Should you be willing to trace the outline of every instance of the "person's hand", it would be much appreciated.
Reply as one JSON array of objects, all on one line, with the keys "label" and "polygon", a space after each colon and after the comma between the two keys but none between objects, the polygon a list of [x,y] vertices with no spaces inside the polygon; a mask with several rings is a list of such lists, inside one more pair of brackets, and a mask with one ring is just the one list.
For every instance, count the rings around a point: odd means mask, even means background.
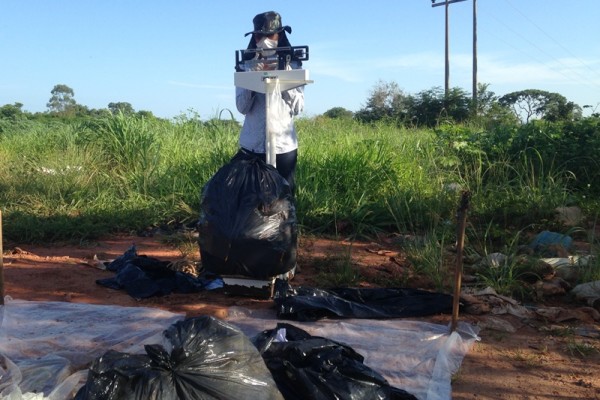
[{"label": "person's hand", "polygon": [[264,70],[265,65],[263,64],[265,63],[255,63],[251,69],[251,71],[260,71]]}]

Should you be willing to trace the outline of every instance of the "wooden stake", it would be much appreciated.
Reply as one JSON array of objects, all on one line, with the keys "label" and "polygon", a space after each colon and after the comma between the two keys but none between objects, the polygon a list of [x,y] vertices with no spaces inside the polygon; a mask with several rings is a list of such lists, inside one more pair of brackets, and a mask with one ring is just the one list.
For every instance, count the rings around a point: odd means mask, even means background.
[{"label": "wooden stake", "polygon": [[456,330],[459,313],[459,306],[461,287],[463,260],[464,238],[465,234],[467,213],[469,206],[470,192],[464,191],[462,194],[460,203],[457,212],[457,239],[456,246],[457,250],[454,281],[453,308],[451,326],[450,331],[452,332]]},{"label": "wooden stake", "polygon": [[3,259],[3,246],[2,225],[2,212],[0,209],[0,305],[4,306],[4,280]]}]

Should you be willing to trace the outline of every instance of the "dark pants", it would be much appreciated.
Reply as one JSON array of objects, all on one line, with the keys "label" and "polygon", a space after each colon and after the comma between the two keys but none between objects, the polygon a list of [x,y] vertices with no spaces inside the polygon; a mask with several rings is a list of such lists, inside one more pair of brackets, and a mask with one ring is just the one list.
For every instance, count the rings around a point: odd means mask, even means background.
[{"label": "dark pants", "polygon": [[[297,150],[293,150],[293,151],[286,153],[276,155],[276,168],[280,175],[289,183],[292,195],[295,195],[295,172],[297,161]],[[252,154],[266,162],[266,154],[262,153],[255,153],[245,149],[240,149],[240,152],[244,152],[247,154]]]}]

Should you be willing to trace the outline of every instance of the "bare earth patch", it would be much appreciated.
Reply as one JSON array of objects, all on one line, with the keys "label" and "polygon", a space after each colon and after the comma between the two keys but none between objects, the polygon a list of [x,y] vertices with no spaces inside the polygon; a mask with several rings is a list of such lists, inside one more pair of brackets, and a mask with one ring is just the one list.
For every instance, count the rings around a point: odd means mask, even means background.
[{"label": "bare earth patch", "polygon": [[[453,399],[600,399],[600,323],[594,317],[593,310],[582,310],[583,305],[554,299],[554,305],[565,309],[567,316],[559,320],[537,320],[533,323],[508,314],[492,316],[497,323],[508,323],[515,328],[514,332],[493,328],[489,323],[491,316],[487,314],[475,315],[461,314],[461,320],[482,326],[480,333],[481,341],[477,342],[465,358],[458,373],[452,378]],[[184,253],[189,257],[199,257],[197,253],[168,244],[161,236],[151,237],[124,236],[115,237],[81,246],[65,245],[40,246],[5,244],[4,259],[5,295],[21,300],[60,301],[109,305],[155,307],[192,316],[205,315],[225,317],[228,307],[267,308],[273,306],[270,300],[238,297],[210,291],[194,294],[176,294],[136,301],[123,291],[112,290],[95,283],[97,279],[112,277],[115,273],[99,269],[94,257],[100,260],[112,260],[123,254],[134,242],[139,254],[166,260],[179,260]],[[400,281],[410,266],[401,251],[388,243],[351,243],[320,238],[301,238],[298,259],[301,271],[291,283],[296,286],[319,286],[325,270],[333,267],[335,260],[347,260],[365,280],[357,280],[355,285],[368,286]],[[423,319],[432,322],[449,325],[450,315],[442,315]],[[411,286],[419,280],[411,279]]]}]

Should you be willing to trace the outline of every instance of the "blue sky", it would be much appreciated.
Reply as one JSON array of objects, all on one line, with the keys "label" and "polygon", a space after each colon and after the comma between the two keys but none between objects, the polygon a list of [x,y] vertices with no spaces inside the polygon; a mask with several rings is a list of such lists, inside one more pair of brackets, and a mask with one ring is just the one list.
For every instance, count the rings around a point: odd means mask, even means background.
[{"label": "blue sky", "polygon": [[[436,87],[444,88],[444,6],[432,8],[430,0],[305,0],[301,1],[175,0],[0,0],[0,106],[20,102],[27,112],[44,112],[53,86],[64,83],[74,90],[76,102],[91,108],[106,108],[109,102],[129,102],[137,110],[148,110],[160,117],[171,118],[184,113],[197,112],[203,120],[214,117],[222,110],[230,109],[238,120],[242,118],[235,110],[233,82],[235,51],[246,47],[248,39],[244,34],[252,29],[252,18],[258,13],[275,9],[282,15],[283,23],[294,28],[289,40],[294,45],[309,45],[311,59],[304,64],[314,82],[306,88],[305,116],[318,115],[336,106],[356,111],[363,107],[371,91],[379,81],[396,82],[405,93],[413,94]],[[490,84],[489,89],[499,95],[530,88],[558,92],[581,106],[600,104],[600,40],[597,22],[600,18],[600,0],[477,0],[478,82]],[[450,86],[472,91],[472,0],[449,6]]]}]

